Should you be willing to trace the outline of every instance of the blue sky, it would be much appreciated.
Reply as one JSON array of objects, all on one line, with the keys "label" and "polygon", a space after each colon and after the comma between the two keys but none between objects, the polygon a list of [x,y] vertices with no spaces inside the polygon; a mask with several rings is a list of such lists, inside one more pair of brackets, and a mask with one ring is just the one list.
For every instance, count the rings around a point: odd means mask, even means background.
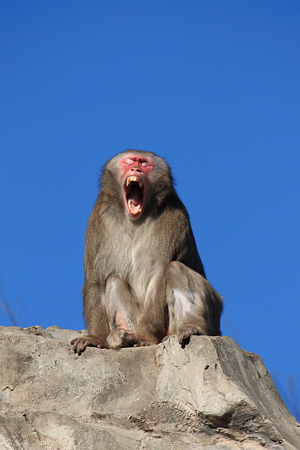
[{"label": "blue sky", "polygon": [[[178,194],[188,208],[199,251],[209,280],[225,298],[225,309],[222,321],[223,334],[232,336],[246,350],[260,354],[272,375],[281,383],[284,397],[287,376],[296,381],[296,393],[300,399],[299,327],[300,305],[299,173],[300,155],[300,3],[296,1],[136,1],[30,1],[2,0],[0,7],[0,68],[1,230],[0,272],[2,288],[20,326],[38,325],[45,327],[55,324],[63,328],[83,329],[82,300],[84,236],[87,220],[96,199],[100,169],[110,157],[128,148],[152,151],[165,158],[172,168]],[[0,325],[11,325],[8,315],[0,308]]]}]

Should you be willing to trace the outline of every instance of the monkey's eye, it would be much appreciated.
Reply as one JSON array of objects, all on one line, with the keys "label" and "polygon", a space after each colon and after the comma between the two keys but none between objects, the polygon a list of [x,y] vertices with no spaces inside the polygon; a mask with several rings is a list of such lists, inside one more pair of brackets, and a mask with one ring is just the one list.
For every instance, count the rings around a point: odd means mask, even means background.
[{"label": "monkey's eye", "polygon": [[142,161],[141,164],[143,167],[147,167],[149,164],[149,162],[147,161]]},{"label": "monkey's eye", "polygon": [[127,158],[123,161],[127,164],[130,165],[134,164],[134,160],[130,159],[132,158]]}]

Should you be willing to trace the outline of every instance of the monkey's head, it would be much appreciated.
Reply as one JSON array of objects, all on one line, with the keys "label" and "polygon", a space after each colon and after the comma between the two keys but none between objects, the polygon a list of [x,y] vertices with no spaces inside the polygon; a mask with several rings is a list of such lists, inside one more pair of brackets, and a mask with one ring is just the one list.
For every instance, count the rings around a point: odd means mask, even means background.
[{"label": "monkey's head", "polygon": [[[174,191],[172,175],[169,167],[163,159],[151,152],[147,152],[134,150],[129,150],[116,156],[109,161],[104,170],[102,180],[102,188],[104,189],[109,186],[110,193],[112,189],[112,180],[114,183],[114,194],[117,194],[118,202],[125,208],[126,214],[130,219],[134,221],[141,218],[145,212],[160,206],[163,201],[170,193]],[[109,174],[110,180],[106,179]]]}]

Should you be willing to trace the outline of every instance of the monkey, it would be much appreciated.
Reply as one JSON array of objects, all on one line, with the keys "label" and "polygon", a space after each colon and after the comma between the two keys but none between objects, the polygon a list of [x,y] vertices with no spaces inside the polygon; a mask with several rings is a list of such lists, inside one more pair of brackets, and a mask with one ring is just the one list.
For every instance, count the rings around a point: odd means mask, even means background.
[{"label": "monkey", "polygon": [[188,343],[191,335],[220,335],[220,320],[223,304],[222,298],[206,279],[204,268],[197,249],[187,210],[176,193],[171,169],[164,159],[151,152],[128,150],[110,159],[104,167],[100,182],[100,190],[94,207],[88,221],[85,240],[83,302],[88,335],[71,340],[74,352],[80,355],[88,345],[103,349],[119,349],[125,347],[137,347],[155,345],[165,340],[170,336],[177,335],[179,344],[183,346]]}]

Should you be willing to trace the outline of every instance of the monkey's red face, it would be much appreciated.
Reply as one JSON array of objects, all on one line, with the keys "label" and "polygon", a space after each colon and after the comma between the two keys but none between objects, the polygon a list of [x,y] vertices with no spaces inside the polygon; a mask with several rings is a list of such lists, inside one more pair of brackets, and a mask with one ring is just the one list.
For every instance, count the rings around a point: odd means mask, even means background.
[{"label": "monkey's red face", "polygon": [[132,154],[130,153],[123,156],[119,162],[121,170],[121,179],[125,206],[128,216],[133,219],[139,218],[142,214],[144,210],[149,191],[149,174],[154,168],[154,161],[149,157]]}]

